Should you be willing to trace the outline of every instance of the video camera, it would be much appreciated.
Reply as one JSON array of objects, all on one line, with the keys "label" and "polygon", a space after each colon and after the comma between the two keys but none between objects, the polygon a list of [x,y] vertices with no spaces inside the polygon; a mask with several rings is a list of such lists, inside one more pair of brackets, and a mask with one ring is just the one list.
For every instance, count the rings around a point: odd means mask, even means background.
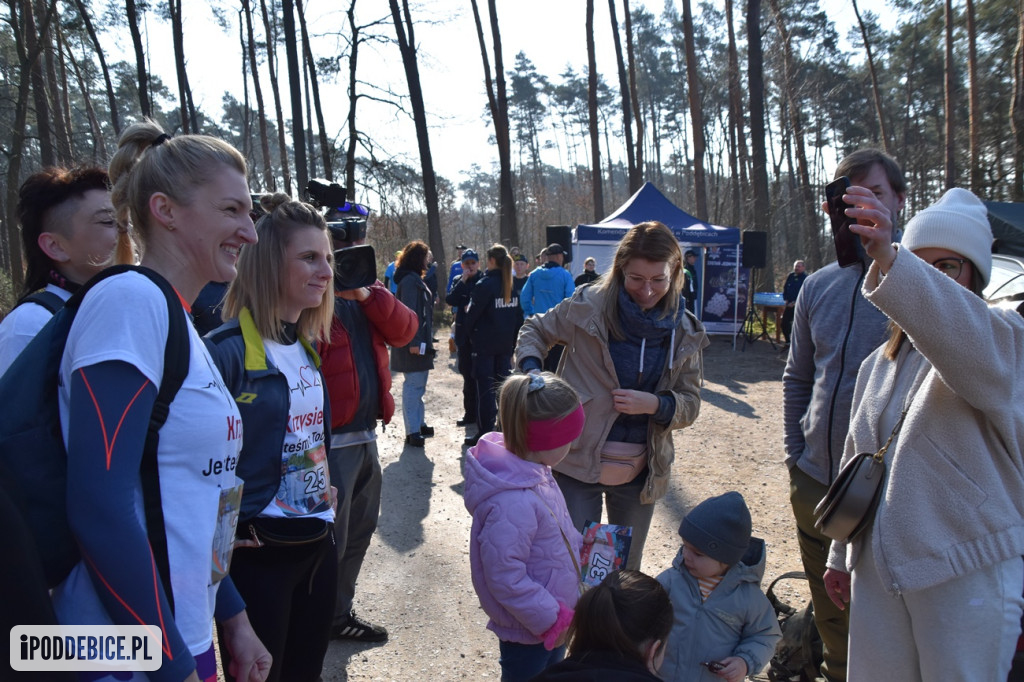
[{"label": "video camera", "polygon": [[306,191],[310,203],[316,207],[326,209],[325,218],[333,238],[342,242],[353,242],[366,238],[367,228],[368,207],[347,200],[347,189],[337,183],[322,179],[311,179],[307,185]]}]

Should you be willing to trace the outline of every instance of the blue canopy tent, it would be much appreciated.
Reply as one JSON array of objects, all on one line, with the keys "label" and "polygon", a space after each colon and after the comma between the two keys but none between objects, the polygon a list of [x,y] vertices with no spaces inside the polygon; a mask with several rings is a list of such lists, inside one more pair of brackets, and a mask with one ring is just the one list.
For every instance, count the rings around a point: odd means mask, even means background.
[{"label": "blue canopy tent", "polygon": [[[702,247],[740,244],[741,234],[739,228],[718,226],[699,220],[675,205],[651,183],[647,182],[619,208],[597,224],[578,224],[573,233],[574,257],[571,266],[574,274],[581,272],[583,260],[588,256],[595,257],[598,272],[605,272],[611,268],[615,250],[626,230],[638,223],[653,220],[659,221],[669,227],[681,245]],[[740,249],[736,248],[736,290],[739,290]],[[734,324],[739,325],[737,305],[734,309]],[[704,281],[699,282],[701,295],[704,289]],[[702,266],[701,280],[706,270]],[[703,264],[703,247],[701,261]]]}]

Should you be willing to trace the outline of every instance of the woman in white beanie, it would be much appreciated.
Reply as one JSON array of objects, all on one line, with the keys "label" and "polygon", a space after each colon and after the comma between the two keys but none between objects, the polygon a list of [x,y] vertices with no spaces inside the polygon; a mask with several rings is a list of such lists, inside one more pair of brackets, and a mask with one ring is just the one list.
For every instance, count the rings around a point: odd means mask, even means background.
[{"label": "woman in white beanie", "polygon": [[[881,502],[866,529],[848,543],[833,542],[825,578],[826,588],[838,606],[851,605],[848,680],[1006,680],[1020,629],[1024,575],[1024,461],[1019,443],[1024,437],[1024,320],[1018,313],[989,307],[979,295],[990,277],[992,237],[984,204],[966,189],[952,189],[909,221],[901,245],[890,244],[889,234],[868,225],[853,225],[873,263],[864,282],[863,295],[890,318],[891,339],[866,359],[859,371],[843,464],[859,453],[877,453],[890,438]],[[868,218],[864,209],[848,209],[851,218]]]}]

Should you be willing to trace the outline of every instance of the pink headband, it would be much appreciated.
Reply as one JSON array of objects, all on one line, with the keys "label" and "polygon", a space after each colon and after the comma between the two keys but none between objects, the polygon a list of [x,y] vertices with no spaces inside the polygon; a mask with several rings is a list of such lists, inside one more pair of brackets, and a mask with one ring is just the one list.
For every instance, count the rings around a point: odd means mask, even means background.
[{"label": "pink headband", "polygon": [[580,403],[575,410],[564,417],[555,419],[532,421],[528,423],[527,432],[527,449],[533,452],[543,451],[555,449],[570,443],[578,437],[583,429],[585,418],[583,407]]}]

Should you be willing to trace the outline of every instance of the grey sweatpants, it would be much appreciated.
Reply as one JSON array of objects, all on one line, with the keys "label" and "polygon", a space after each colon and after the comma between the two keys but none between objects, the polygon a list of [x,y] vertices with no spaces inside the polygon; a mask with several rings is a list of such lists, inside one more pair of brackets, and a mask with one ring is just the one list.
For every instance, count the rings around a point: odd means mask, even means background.
[{"label": "grey sweatpants", "polygon": [[852,577],[848,678],[849,682],[877,682],[881,680],[1003,681],[1007,679],[1019,633],[1023,605],[1024,561],[1016,557],[927,589],[895,596],[884,589],[889,582],[881,580],[868,535],[865,540]]},{"label": "grey sweatpants", "polygon": [[335,448],[329,451],[328,459],[332,485],[338,488],[338,506],[335,519],[335,530],[338,560],[337,583],[337,596],[333,624],[338,625],[345,622],[352,607],[356,583],[365,555],[377,526],[381,499],[382,475],[376,440],[361,444]]}]

